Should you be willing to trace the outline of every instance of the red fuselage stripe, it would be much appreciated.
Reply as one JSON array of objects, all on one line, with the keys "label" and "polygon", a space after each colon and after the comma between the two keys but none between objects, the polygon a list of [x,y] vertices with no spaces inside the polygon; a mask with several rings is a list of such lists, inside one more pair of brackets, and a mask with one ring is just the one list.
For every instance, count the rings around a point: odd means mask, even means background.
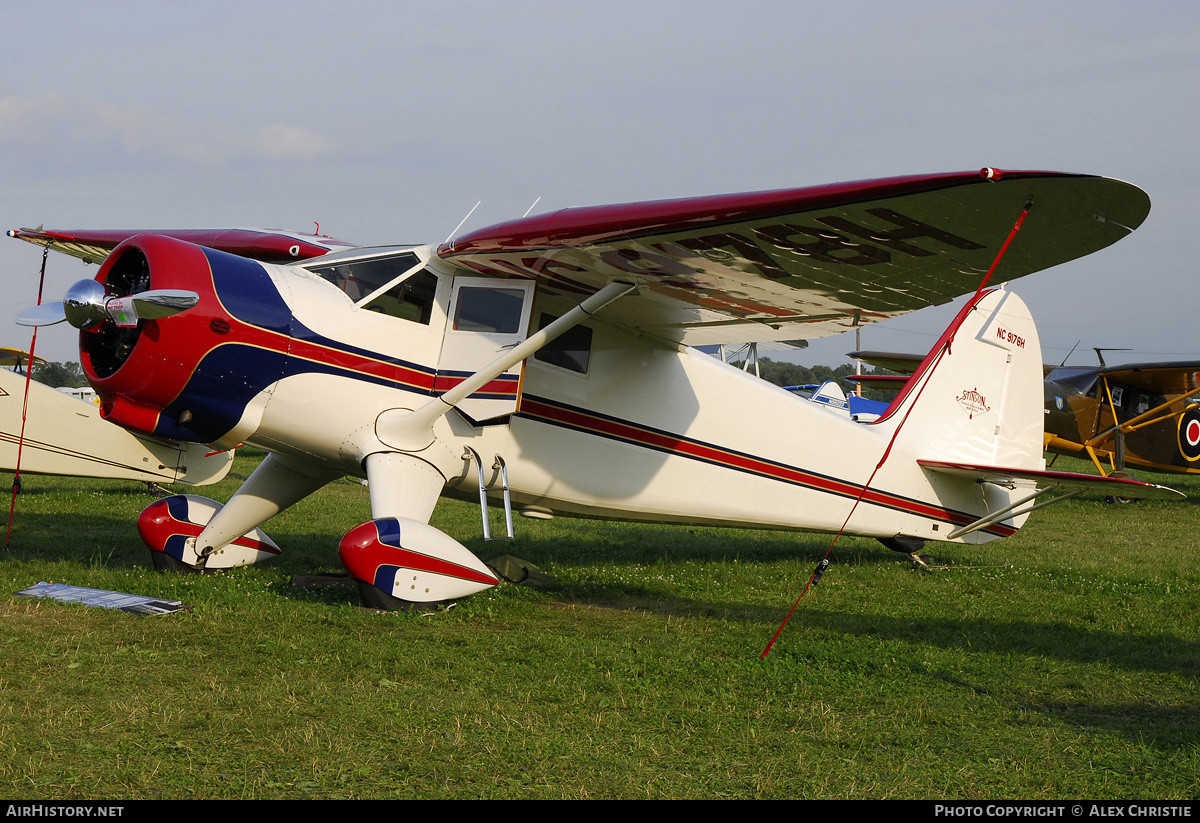
[{"label": "red fuselage stripe", "polygon": [[[521,415],[535,420],[560,425],[664,452],[681,456],[844,497],[858,497],[861,486],[737,452],[680,436],[656,431],[636,424],[611,419],[526,396],[523,401]],[[863,499],[874,504],[958,525],[969,524],[974,517],[869,488]],[[1016,530],[1008,526],[994,525],[987,530],[1002,536],[1014,535]]]}]

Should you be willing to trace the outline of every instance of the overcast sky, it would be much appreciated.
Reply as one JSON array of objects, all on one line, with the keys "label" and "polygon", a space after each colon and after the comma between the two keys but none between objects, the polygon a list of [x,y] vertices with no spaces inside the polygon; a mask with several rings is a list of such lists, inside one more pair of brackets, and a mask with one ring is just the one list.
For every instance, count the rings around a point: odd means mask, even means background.
[{"label": "overcast sky", "polygon": [[[170,228],[245,225],[312,230],[362,244],[442,241],[477,200],[484,201],[463,231],[519,216],[540,196],[538,209],[799,186],[916,173],[1002,168],[1083,172],[1125,179],[1146,189],[1154,205],[1145,226],[1110,249],[1015,283],[1039,322],[1046,360],[1058,361],[1080,339],[1073,363],[1094,363],[1091,346],[1131,347],[1108,361],[1200,358],[1196,317],[1200,206],[1200,3],[1192,2],[739,2],[441,2],[432,3],[42,3],[0,2],[5,18],[0,64],[0,228]],[[2,345],[28,346],[29,332],[11,323],[19,309],[35,302],[40,249],[4,237],[0,245]],[[864,330],[863,347],[925,352],[951,314],[935,308]],[[47,301],[96,269],[53,254],[47,277]],[[74,332],[60,325],[39,334],[38,353],[55,360],[76,359]],[[798,362],[836,364],[855,342],[846,336],[814,344]]]}]

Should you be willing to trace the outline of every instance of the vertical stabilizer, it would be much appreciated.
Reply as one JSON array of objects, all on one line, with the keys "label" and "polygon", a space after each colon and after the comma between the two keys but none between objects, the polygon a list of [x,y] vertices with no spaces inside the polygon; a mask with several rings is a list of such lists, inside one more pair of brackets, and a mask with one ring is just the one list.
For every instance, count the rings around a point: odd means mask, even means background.
[{"label": "vertical stabilizer", "polygon": [[1016,295],[1003,289],[993,289],[970,301],[932,350],[886,414],[873,425],[903,427],[895,442],[896,448],[920,459],[966,462],[1025,469],[1043,469],[1043,384],[1041,351],[1036,326],[1024,302]]}]

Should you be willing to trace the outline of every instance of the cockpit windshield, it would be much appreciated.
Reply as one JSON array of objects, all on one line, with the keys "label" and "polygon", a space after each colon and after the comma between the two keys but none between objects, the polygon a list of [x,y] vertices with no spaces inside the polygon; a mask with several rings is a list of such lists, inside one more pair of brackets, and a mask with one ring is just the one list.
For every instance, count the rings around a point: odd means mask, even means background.
[{"label": "cockpit windshield", "polygon": [[1095,369],[1079,367],[1059,367],[1054,369],[1047,375],[1046,380],[1071,389],[1082,395],[1094,396],[1094,389],[1097,379],[1097,373]]},{"label": "cockpit windshield", "polygon": [[356,305],[394,317],[424,324],[429,324],[437,286],[437,275],[421,268],[422,262],[416,253],[407,250],[391,253],[352,257],[343,252],[335,261],[329,256],[308,263],[302,267],[333,284],[345,293]]}]

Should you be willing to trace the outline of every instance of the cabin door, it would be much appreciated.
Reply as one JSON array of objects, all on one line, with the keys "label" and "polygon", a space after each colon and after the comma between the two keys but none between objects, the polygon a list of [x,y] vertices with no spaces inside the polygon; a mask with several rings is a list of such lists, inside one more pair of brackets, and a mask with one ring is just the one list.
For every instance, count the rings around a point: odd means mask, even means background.
[{"label": "cabin door", "polygon": [[[456,277],[453,283],[446,328],[435,384],[436,393],[445,392],[498,357],[504,350],[520,344],[527,338],[535,283],[474,277]],[[459,404],[460,411],[477,423],[512,414],[519,408],[523,361]]]}]

